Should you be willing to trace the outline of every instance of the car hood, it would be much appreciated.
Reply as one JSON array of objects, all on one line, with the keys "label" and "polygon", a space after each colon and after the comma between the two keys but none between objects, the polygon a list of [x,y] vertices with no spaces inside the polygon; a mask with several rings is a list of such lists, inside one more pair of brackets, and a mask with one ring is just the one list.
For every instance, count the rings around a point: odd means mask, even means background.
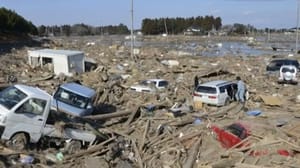
[{"label": "car hood", "polygon": [[0,114],[6,114],[9,110],[2,105],[0,103]]}]

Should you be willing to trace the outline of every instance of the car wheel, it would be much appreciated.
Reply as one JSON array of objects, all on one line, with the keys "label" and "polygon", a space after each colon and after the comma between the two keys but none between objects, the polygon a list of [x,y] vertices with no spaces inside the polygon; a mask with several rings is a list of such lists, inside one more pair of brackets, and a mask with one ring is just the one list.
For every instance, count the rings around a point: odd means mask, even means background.
[{"label": "car wheel", "polygon": [[73,141],[66,143],[65,149],[67,153],[72,154],[77,152],[81,149],[82,145],[80,141],[75,140],[71,140]]},{"label": "car wheel", "polygon": [[10,147],[13,149],[18,151],[26,149],[28,143],[28,139],[26,135],[24,134],[26,133],[18,133],[16,134],[9,140],[8,145]]}]

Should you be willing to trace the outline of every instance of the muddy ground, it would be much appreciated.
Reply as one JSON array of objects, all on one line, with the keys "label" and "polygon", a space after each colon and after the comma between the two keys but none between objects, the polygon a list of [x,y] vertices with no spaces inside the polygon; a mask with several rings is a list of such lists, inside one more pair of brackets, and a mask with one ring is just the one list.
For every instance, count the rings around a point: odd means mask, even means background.
[{"label": "muddy ground", "polygon": [[[62,157],[56,154],[61,154],[59,149],[53,148],[34,148],[23,151],[14,151],[6,148],[4,144],[0,151],[1,159],[5,167],[129,167],[197,168],[238,167],[242,168],[281,167],[299,167],[300,162],[299,119],[300,93],[298,85],[277,85],[277,75],[269,75],[265,69],[268,62],[276,57],[280,57],[298,59],[298,55],[287,52],[273,52],[265,37],[255,37],[262,40],[249,43],[249,38],[241,37],[202,37],[172,36],[164,37],[154,36],[138,37],[136,41],[143,42],[142,46],[136,47],[135,54],[131,57],[129,41],[125,42],[124,37],[110,36],[100,37],[75,37],[51,38],[51,42],[44,43],[41,47],[23,47],[4,52],[0,57],[1,68],[0,84],[4,86],[9,84],[8,77],[15,76],[11,83],[21,83],[42,88],[51,94],[59,84],[76,80],[96,90],[97,94],[95,104],[97,111],[89,118],[95,129],[109,137],[104,142],[74,154],[63,153]],[[94,59],[95,64],[90,71],[70,77],[62,75],[56,76],[47,67],[39,68],[32,68],[27,63],[27,51],[44,47],[58,49],[79,50],[84,52],[87,57]],[[244,109],[236,101],[225,107],[217,107],[205,105],[201,107],[195,106],[192,100],[193,87],[195,75],[199,76],[202,82],[220,79],[225,80],[235,80],[236,76],[240,76],[245,82],[250,93]],[[212,125],[223,127],[236,122],[244,124],[250,131],[250,135],[244,140],[248,144],[226,149],[220,143],[211,129]],[[220,43],[224,43],[230,41],[244,43],[256,49],[269,51],[257,56],[250,56],[241,52],[229,52],[223,56],[202,56],[201,52],[210,50],[217,52]],[[166,90],[155,94],[137,93],[130,91],[129,86],[141,80],[151,78],[160,78],[167,79],[170,83],[170,87]],[[270,39],[273,44],[293,43],[293,37],[283,35]],[[176,102],[185,109],[177,116],[169,110]],[[165,60],[175,60],[180,63],[174,66],[168,66],[161,62]],[[29,163],[21,163],[24,156],[30,156],[35,159]],[[250,110],[256,110],[262,113],[257,116],[247,115]],[[149,110],[150,106],[155,108]]]}]

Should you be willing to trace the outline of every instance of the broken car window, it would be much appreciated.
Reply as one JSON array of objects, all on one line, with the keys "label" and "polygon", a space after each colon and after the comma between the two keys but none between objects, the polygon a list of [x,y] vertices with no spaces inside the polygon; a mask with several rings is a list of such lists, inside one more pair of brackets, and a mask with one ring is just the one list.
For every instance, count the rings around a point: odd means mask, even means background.
[{"label": "broken car window", "polygon": [[19,107],[16,111],[16,113],[20,114],[21,113],[28,113],[38,115],[42,115],[44,111],[47,101],[45,100],[34,98],[27,100],[26,102]]},{"label": "broken car window", "polygon": [[71,92],[61,88],[55,93],[54,98],[57,100],[65,103],[76,107],[79,108],[85,109],[87,107],[89,100],[88,98],[81,96]]},{"label": "broken car window", "polygon": [[159,87],[164,87],[168,86],[168,82],[166,81],[160,81],[159,83]]},{"label": "broken car window", "polygon": [[283,68],[282,71],[284,73],[289,72],[294,73],[296,71],[292,68]]},{"label": "broken car window", "polygon": [[225,93],[225,91],[226,87],[229,87],[227,86],[224,86],[220,87],[220,93]]},{"label": "broken car window", "polygon": [[0,93],[0,104],[4,106],[5,108],[10,109],[12,108],[21,101],[25,98],[27,97],[27,95],[17,88],[13,86],[7,88]]}]

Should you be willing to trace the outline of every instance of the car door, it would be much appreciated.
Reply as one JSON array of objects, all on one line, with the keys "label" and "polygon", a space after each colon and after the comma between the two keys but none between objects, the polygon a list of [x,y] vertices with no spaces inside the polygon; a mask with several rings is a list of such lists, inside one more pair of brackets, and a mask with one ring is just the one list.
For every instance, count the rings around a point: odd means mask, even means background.
[{"label": "car door", "polygon": [[236,96],[235,96],[237,92],[238,86],[237,88],[237,83],[233,83],[229,86],[232,88],[232,95],[231,99],[234,101],[236,101]]},{"label": "car door", "polygon": [[219,86],[219,90],[218,101],[219,99],[218,104],[220,105],[224,105],[227,98],[228,98],[227,89],[226,91],[226,86],[221,86],[220,88]]},{"label": "car door", "polygon": [[8,121],[6,128],[9,129],[5,132],[9,131],[12,133],[21,132],[25,132],[29,133],[32,141],[34,142],[39,140],[43,126],[45,122],[45,110],[47,110],[46,106],[47,102],[46,100],[34,98],[31,98],[27,100],[22,104],[9,116]]}]

